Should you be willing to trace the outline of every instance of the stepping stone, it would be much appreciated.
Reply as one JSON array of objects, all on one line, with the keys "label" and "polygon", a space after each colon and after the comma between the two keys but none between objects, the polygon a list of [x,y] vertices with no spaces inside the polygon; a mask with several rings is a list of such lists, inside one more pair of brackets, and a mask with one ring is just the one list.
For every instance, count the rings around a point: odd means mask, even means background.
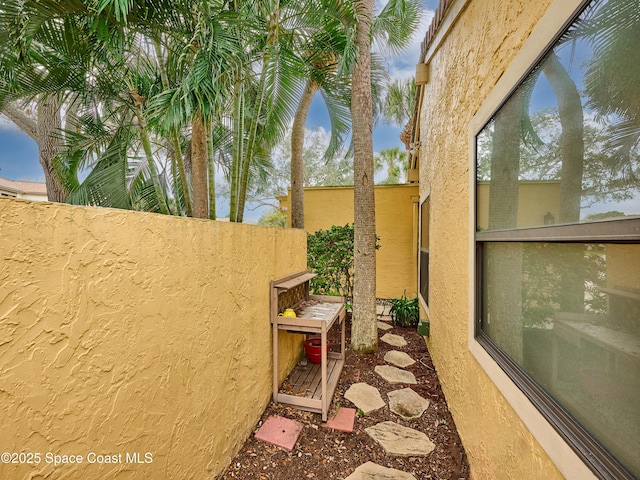
[{"label": "stepping stone", "polygon": [[376,388],[365,383],[362,382],[351,385],[344,395],[345,398],[355,404],[366,415],[385,406],[386,405],[379,392]]},{"label": "stepping stone", "polygon": [[392,326],[387,323],[380,321],[377,322],[377,327],[382,330],[386,330],[385,331],[393,328]]},{"label": "stepping stone", "polygon": [[301,423],[283,417],[275,416],[271,416],[262,425],[255,434],[256,439],[279,446],[287,450],[291,451],[293,448],[303,427]]},{"label": "stepping stone", "polygon": [[333,429],[345,432],[352,432],[353,430],[355,420],[356,410],[352,408],[340,407],[336,415],[329,419],[326,426]]},{"label": "stepping stone", "polygon": [[404,388],[404,389],[393,391],[388,394],[390,409],[395,413],[406,419],[412,419],[419,418],[429,406],[430,402],[422,397],[410,388]]},{"label": "stepping stone", "polygon": [[392,384],[417,384],[414,374],[408,371],[400,369],[399,368],[387,365],[381,366],[380,365],[375,367],[374,371],[384,379],[388,382]]},{"label": "stepping stone", "polygon": [[400,347],[406,346],[407,344],[406,340],[401,336],[393,334],[387,333],[381,337],[380,340],[393,346]]},{"label": "stepping stone", "polygon": [[402,368],[406,367],[415,363],[415,361],[409,355],[404,352],[397,351],[395,350],[391,350],[385,354],[384,360],[397,366]]},{"label": "stepping stone", "polygon": [[417,480],[414,476],[408,473],[399,470],[378,465],[372,462],[368,462],[358,467],[352,474],[345,478],[345,480]]},{"label": "stepping stone", "polygon": [[376,305],[376,314],[380,316],[385,315],[385,311],[387,310],[387,305]]},{"label": "stepping stone", "polygon": [[397,456],[424,456],[428,455],[435,449],[435,445],[429,439],[425,434],[417,430],[402,426],[394,422],[386,421],[365,429],[366,433],[383,447],[387,454]]}]

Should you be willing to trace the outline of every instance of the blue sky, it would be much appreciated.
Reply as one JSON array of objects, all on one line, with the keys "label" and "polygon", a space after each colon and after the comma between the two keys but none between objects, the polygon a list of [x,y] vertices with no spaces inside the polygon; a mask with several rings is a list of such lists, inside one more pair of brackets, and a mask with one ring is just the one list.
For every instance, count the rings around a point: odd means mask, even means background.
[{"label": "blue sky", "polygon": [[[14,180],[44,181],[44,175],[38,160],[38,150],[34,141],[16,128],[14,124],[0,116],[0,176]],[[387,66],[392,78],[406,78],[414,74],[420,51],[420,43],[430,23],[433,13],[438,4],[438,0],[423,0],[425,10],[422,24],[411,45],[399,58],[387,59]],[[396,146],[403,147],[398,137],[402,127],[379,123],[374,132],[374,151],[378,152],[383,149]],[[327,128],[329,124],[326,109],[318,94],[312,103],[307,123],[308,128],[320,126]],[[383,5],[382,1],[376,0],[376,6],[378,10]]]}]

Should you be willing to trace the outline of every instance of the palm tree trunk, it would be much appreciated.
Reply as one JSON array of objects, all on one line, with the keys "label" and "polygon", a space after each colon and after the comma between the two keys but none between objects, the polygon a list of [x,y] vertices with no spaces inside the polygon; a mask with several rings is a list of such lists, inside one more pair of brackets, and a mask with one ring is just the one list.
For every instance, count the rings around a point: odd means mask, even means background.
[{"label": "palm tree trunk", "polygon": [[55,202],[65,202],[69,194],[57,175],[55,171],[54,164],[55,157],[60,150],[60,142],[58,137],[62,125],[59,100],[54,96],[39,98],[37,102],[37,130],[35,139],[39,149],[39,161],[44,171],[47,190],[48,200]]},{"label": "palm tree trunk", "polygon": [[[559,216],[559,223],[570,223],[579,222],[581,205],[584,162],[584,116],[580,94],[576,85],[556,55],[552,52],[543,64],[542,71],[548,80],[557,99],[559,116],[562,129],[561,142],[561,155],[562,159]],[[560,299],[560,306],[563,311],[584,313],[584,299],[585,281],[584,274],[580,274],[580,269],[567,271],[563,276]],[[583,261],[584,249],[583,244],[576,244],[571,248],[567,248],[564,260],[567,264],[578,265]]]},{"label": "palm tree trunk", "polygon": [[177,131],[173,131],[170,133],[172,145],[172,150],[174,154],[174,158],[177,168],[177,175],[181,184],[186,215],[192,218],[193,214],[193,210],[190,189],[180,143],[179,135]]},{"label": "palm tree trunk", "polygon": [[374,0],[357,0],[356,5],[356,46],[358,53],[355,67],[352,72],[352,100],[351,105],[353,132],[354,158],[354,290],[351,347],[357,353],[372,353],[377,351],[376,284],[376,249],[374,178],[374,159],[372,141],[372,106],[370,76],[370,32],[373,15]]},{"label": "palm tree trunk", "polygon": [[312,100],[318,88],[316,82],[311,79],[308,79],[296,113],[294,117],[291,134],[291,228],[304,229],[304,161],[303,157],[304,145],[305,125]]},{"label": "palm tree trunk", "polygon": [[236,83],[234,90],[233,145],[230,191],[230,221],[234,222],[238,221],[239,189],[241,174],[241,167],[244,156],[244,106],[243,85],[239,79]]},{"label": "palm tree trunk", "polygon": [[216,191],[215,184],[215,169],[212,130],[211,122],[208,123],[207,130],[207,138],[208,160],[208,173],[209,195],[209,219],[214,220],[217,218],[216,209],[216,200],[215,195]]},{"label": "palm tree trunk", "polygon": [[193,197],[193,216],[196,218],[209,218],[208,201],[208,166],[206,126],[201,113],[199,112],[192,118],[192,175]]},{"label": "palm tree trunk", "polygon": [[160,183],[158,174],[154,160],[150,140],[147,129],[145,118],[139,108],[136,108],[136,114],[138,118],[138,126],[141,142],[144,150],[152,181],[156,194],[157,199],[160,209],[163,214],[169,214],[169,212],[164,193],[164,191]]},{"label": "palm tree trunk", "polygon": [[[182,188],[182,192],[186,215],[190,217],[193,216],[192,206],[189,186],[182,154],[179,135],[176,130],[172,130],[170,134],[170,139],[172,147],[169,151],[173,158],[171,158],[172,164],[175,163],[176,167],[176,171],[174,175],[174,183],[177,175]],[[169,82],[166,70],[166,64],[160,43],[156,38],[153,42],[158,62],[163,89],[167,90],[169,87]],[[176,197],[176,202],[178,201]]]},{"label": "palm tree trunk", "polygon": [[[489,226],[491,230],[515,228],[517,224],[519,189],[520,147],[521,131],[521,118],[523,110],[523,98],[521,90],[517,90],[496,116],[494,129],[489,200]],[[482,324],[485,331],[517,361],[522,361],[523,357],[522,288],[522,243],[512,243],[501,246],[500,250],[491,255],[487,253],[488,263],[486,286],[497,300],[488,305],[488,317],[494,320],[490,323]]]},{"label": "palm tree trunk", "polygon": [[572,222],[578,222],[580,218],[580,207],[582,195],[583,166],[584,162],[584,117],[580,94],[575,84],[555,54],[553,53],[544,61],[542,71],[547,78],[558,101],[559,116],[562,129],[561,144],[562,160],[559,222],[563,223]]},{"label": "palm tree trunk", "polygon": [[246,156],[243,161],[240,182],[240,189],[238,197],[238,209],[236,217],[236,222],[242,222],[244,213],[250,173],[250,168],[254,157],[258,135],[258,131],[266,90],[266,86],[267,66],[269,57],[266,53],[263,59],[263,65],[258,86],[258,94],[252,115],[247,143]]}]

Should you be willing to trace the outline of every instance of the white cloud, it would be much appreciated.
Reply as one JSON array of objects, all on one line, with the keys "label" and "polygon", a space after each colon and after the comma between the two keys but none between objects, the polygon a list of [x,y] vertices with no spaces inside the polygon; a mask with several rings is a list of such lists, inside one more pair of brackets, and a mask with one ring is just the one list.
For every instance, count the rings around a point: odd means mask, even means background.
[{"label": "white cloud", "polygon": [[[420,25],[414,34],[410,43],[399,55],[395,56],[387,55],[385,58],[387,69],[392,80],[403,80],[415,75],[415,67],[419,60],[421,49],[421,44],[430,25],[435,14],[434,10],[423,9],[421,18]],[[386,3],[386,1],[380,0],[376,0],[376,11],[379,11]]]}]

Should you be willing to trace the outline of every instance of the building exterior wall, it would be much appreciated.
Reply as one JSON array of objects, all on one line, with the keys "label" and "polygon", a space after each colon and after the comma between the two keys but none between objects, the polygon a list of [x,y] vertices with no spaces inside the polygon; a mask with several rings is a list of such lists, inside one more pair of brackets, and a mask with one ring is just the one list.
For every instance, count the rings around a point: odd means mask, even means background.
[{"label": "building exterior wall", "polygon": [[46,183],[42,182],[15,181],[0,177],[0,198],[8,197],[15,198],[19,198],[36,201],[47,201]]},{"label": "building exterior wall", "polygon": [[[428,345],[451,410],[468,455],[473,478],[478,479],[557,479],[565,478],[548,453],[535,438],[532,430],[507,400],[504,394],[470,351],[473,320],[473,229],[475,212],[473,158],[470,123],[554,1],[548,0],[539,1],[509,0],[498,2],[468,0],[453,2],[441,29],[426,53],[430,76],[429,83],[424,85],[420,122],[421,126],[420,177],[421,201],[429,197],[429,230],[430,270],[429,316],[432,330]],[[512,384],[506,389],[517,390]]]},{"label": "building exterior wall", "polygon": [[[376,255],[376,263],[377,277],[376,294],[378,298],[399,298],[406,292],[408,298],[415,298],[417,294],[417,272],[415,262],[417,251],[417,215],[418,185],[383,185],[375,187],[376,217],[376,230],[379,237],[380,248]],[[354,208],[353,187],[306,187],[304,195],[305,229],[310,233],[328,229],[333,225],[343,226],[354,222]],[[288,225],[290,223],[290,195],[280,199],[280,207],[283,212],[286,207]]]},{"label": "building exterior wall", "polygon": [[[270,280],[306,268],[306,240],[304,232],[123,211],[8,199],[0,202],[0,416],[3,420],[0,441],[3,452],[36,452],[42,455],[38,464],[20,465],[0,463],[0,478],[214,478],[223,470],[254,428],[270,399],[272,386],[272,358],[269,298]],[[300,335],[283,335],[281,346],[281,380],[301,355]],[[81,463],[52,465],[45,455],[82,455]],[[127,463],[133,453],[139,453],[138,463]],[[116,463],[90,463],[101,460]]]}]

